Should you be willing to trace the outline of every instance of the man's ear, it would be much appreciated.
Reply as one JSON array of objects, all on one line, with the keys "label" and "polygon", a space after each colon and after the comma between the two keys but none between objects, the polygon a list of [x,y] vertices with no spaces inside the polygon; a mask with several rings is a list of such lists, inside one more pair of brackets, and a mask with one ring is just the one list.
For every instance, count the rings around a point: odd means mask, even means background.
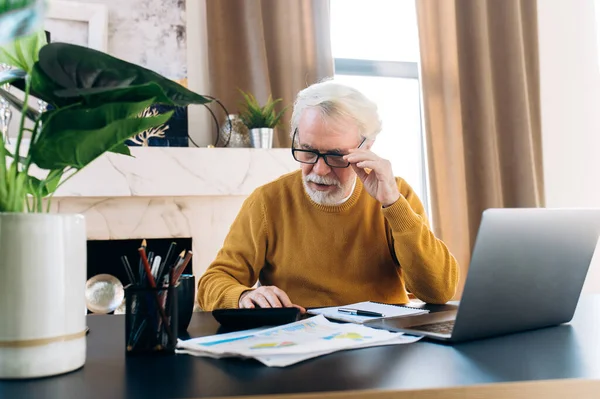
[{"label": "man's ear", "polygon": [[375,141],[375,139],[367,139],[365,143],[365,149],[370,150],[373,145]]}]

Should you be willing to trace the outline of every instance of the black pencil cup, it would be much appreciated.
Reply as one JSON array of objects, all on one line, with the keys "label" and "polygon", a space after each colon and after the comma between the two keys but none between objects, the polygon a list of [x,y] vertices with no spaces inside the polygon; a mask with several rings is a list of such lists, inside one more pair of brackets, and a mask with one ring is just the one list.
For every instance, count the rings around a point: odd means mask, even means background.
[{"label": "black pencil cup", "polygon": [[133,355],[144,354],[165,355],[174,354],[177,341],[178,314],[177,287],[152,288],[148,287],[128,286],[125,291],[126,301],[126,331],[125,335],[126,355]]}]

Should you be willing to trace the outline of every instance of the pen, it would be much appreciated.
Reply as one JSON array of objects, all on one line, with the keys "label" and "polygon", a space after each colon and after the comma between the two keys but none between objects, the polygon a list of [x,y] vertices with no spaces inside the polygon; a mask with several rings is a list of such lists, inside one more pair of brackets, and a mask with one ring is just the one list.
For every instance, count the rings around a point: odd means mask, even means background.
[{"label": "pen", "polygon": [[359,316],[378,317],[384,317],[384,315],[380,313],[355,309],[345,308],[339,308],[338,311],[342,313],[345,313]]}]

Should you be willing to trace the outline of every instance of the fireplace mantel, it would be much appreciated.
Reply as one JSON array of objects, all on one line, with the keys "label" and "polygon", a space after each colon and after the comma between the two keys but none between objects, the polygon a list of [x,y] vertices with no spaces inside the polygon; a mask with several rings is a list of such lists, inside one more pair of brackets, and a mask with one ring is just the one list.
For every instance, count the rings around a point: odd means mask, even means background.
[{"label": "fireplace mantel", "polygon": [[256,188],[286,173],[298,169],[298,164],[293,159],[289,149],[211,148],[131,147],[132,157],[112,153],[104,155],[82,170],[62,185],[55,194],[55,198],[62,197],[175,197],[216,196],[247,196]]}]

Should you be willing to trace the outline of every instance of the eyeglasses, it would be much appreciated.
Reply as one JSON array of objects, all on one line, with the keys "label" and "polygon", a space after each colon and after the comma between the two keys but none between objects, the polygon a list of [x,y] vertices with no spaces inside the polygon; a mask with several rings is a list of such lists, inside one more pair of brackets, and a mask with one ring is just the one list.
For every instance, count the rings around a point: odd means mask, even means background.
[{"label": "eyeglasses", "polygon": [[[321,153],[315,150],[301,149],[294,148],[295,141],[297,134],[297,129],[295,129],[292,141],[292,154],[295,160],[301,163],[310,164],[316,164],[321,156],[327,165],[333,168],[347,168],[351,164],[342,158],[346,154],[333,153],[329,152]],[[367,138],[363,138],[363,139],[357,148],[361,148]]]}]

